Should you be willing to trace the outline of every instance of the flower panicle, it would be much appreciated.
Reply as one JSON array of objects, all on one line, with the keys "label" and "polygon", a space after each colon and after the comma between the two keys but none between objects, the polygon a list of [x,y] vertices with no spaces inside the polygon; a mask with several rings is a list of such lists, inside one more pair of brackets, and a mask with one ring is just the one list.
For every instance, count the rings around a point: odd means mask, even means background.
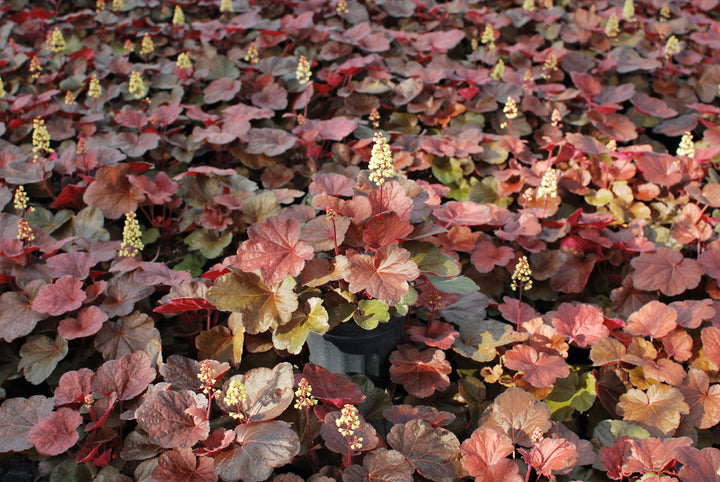
[{"label": "flower panicle", "polygon": [[317,400],[312,394],[312,388],[310,384],[304,377],[299,380],[298,387],[295,392],[296,400],[294,404],[294,408],[298,409],[302,409],[317,405]]},{"label": "flower panicle", "polygon": [[391,151],[386,139],[381,133],[376,132],[373,137],[374,142],[371,153],[371,157],[368,168],[371,172],[369,178],[373,182],[380,186],[388,179],[394,176],[395,172],[393,162]]},{"label": "flower panicle", "polygon": [[304,55],[300,55],[296,72],[296,76],[298,81],[301,85],[305,85],[309,83],[311,79],[312,73],[311,74],[310,64],[308,60]]},{"label": "flower panicle", "polygon": [[129,257],[134,256],[144,248],[144,245],[141,240],[141,232],[140,227],[134,212],[125,213],[125,222],[123,232],[123,238],[119,252],[118,251],[119,256],[125,256]]},{"label": "flower panicle", "polygon": [[533,282],[531,276],[532,272],[530,268],[528,260],[526,256],[522,256],[517,263],[511,278],[512,282],[511,286],[513,290],[523,289],[528,290],[532,288]]}]

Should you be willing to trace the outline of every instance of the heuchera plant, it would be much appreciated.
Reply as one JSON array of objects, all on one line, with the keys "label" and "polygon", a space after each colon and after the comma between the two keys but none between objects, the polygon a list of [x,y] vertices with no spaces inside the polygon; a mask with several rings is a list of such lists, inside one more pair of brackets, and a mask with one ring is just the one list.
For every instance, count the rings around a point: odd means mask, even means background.
[{"label": "heuchera plant", "polygon": [[[720,187],[720,69],[719,1],[569,1],[261,0],[86,0],[77,2],[13,0],[0,5],[0,472],[7,479],[21,466],[50,480],[275,481],[325,480],[628,481],[715,481],[720,471],[719,429],[720,417]],[[308,362],[307,337],[350,322],[370,330],[396,317],[404,323],[404,338],[390,356],[389,383],[377,386],[362,373],[349,377]]]}]

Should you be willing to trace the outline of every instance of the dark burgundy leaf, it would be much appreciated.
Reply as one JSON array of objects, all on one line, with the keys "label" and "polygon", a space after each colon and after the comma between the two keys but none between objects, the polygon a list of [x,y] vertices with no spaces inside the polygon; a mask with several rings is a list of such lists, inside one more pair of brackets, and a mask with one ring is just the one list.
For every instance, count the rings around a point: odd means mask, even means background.
[{"label": "dark burgundy leaf", "polygon": [[394,424],[405,423],[417,419],[423,420],[434,426],[442,426],[450,424],[455,419],[455,415],[451,413],[443,411],[439,411],[433,407],[422,405],[415,406],[405,405],[393,405],[383,411],[383,416],[388,420]]},{"label": "dark burgundy leaf", "polygon": [[350,404],[355,405],[362,402],[365,398],[358,386],[351,381],[347,376],[340,374],[335,374],[318,365],[307,363],[303,369],[303,377],[305,377],[311,386],[313,396],[322,401],[330,403],[339,409],[346,404]]},{"label": "dark burgundy leaf", "polygon": [[157,466],[153,469],[152,474],[153,480],[161,480],[169,482],[209,482],[216,481],[217,477],[214,472],[214,463],[212,458],[208,457],[196,457],[190,448],[174,448],[170,451],[166,451],[160,455]]},{"label": "dark burgundy leaf", "polygon": [[410,345],[401,345],[390,356],[391,367],[390,372],[391,379],[396,383],[400,383],[411,395],[421,398],[428,397],[436,391],[443,391],[449,386],[450,382],[448,375],[453,371],[450,364],[445,358],[445,352],[433,348],[421,351]]},{"label": "dark burgundy leaf", "polygon": [[[320,433],[327,449],[340,454],[347,454],[349,443],[349,437],[340,433],[339,428],[336,422],[341,418],[341,411],[333,411],[325,415]],[[358,426],[350,438],[355,437],[361,441],[359,446],[352,451],[365,452],[373,449],[379,444],[380,439],[372,425],[368,424],[360,414],[358,414]]]},{"label": "dark burgundy leaf", "polygon": [[433,481],[452,481],[456,479],[457,475],[455,464],[459,451],[460,444],[456,436],[451,432],[443,428],[433,426],[422,420],[413,420],[405,424],[398,424],[394,425],[387,436],[387,443],[403,455],[422,476]]},{"label": "dark burgundy leaf", "polygon": [[82,368],[76,371],[70,371],[63,374],[60,379],[58,386],[55,390],[54,395],[54,405],[58,406],[75,402],[83,402],[83,396],[91,393],[91,380],[94,375],[92,370],[86,368]]},{"label": "dark burgundy leaf", "polygon": [[353,465],[343,471],[343,482],[413,482],[414,467],[398,452],[394,450],[388,450],[384,448],[379,448],[366,455],[363,459],[363,466]]},{"label": "dark burgundy leaf", "polygon": [[[183,390],[178,392],[163,390],[147,395],[143,402],[134,413],[140,427],[148,433],[152,442],[165,448],[182,447],[190,448],[198,442],[206,439],[209,434],[209,423],[193,409],[198,409],[198,400],[193,391]],[[205,410],[199,410],[204,414]]]},{"label": "dark burgundy leaf", "polygon": [[117,393],[119,400],[130,400],[141,394],[155,378],[157,372],[150,366],[150,360],[145,352],[141,351],[136,352],[125,355],[118,360],[107,361],[97,369],[97,372],[91,383],[93,391],[100,394]]},{"label": "dark burgundy leaf", "polygon": [[95,305],[85,307],[80,310],[75,318],[68,318],[64,319],[59,322],[58,331],[66,340],[70,340],[90,336],[96,333],[101,329],[104,322],[108,320],[107,314]]}]

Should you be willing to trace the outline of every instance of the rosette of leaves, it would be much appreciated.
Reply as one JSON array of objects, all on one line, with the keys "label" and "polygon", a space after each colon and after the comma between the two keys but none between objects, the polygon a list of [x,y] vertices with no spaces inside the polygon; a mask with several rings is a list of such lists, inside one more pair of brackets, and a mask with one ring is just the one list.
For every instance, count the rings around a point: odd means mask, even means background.
[{"label": "rosette of leaves", "polygon": [[[313,175],[307,205],[287,207],[260,219],[248,227],[246,240],[238,246],[236,254],[228,257],[207,275],[215,278],[214,285],[207,291],[206,300],[220,310],[231,312],[228,328],[216,327],[218,342],[229,346],[238,342],[238,332],[253,335],[270,332],[276,348],[299,354],[310,331],[324,333],[341,323],[353,322],[369,331],[392,317],[406,315],[418,298],[417,284],[427,289],[453,293],[469,293],[479,289],[470,279],[460,275],[460,263],[425,240],[429,236],[447,231],[431,221],[430,193],[418,183],[401,177],[376,186],[361,172],[356,179],[335,172]],[[238,353],[233,353],[233,362],[239,362]]]}]

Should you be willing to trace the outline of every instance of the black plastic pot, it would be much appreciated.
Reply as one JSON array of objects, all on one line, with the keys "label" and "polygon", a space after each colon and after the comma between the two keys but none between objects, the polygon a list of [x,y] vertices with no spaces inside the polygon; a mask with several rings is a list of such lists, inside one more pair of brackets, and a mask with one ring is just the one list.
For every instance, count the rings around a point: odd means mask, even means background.
[{"label": "black plastic pot", "polygon": [[384,385],[389,379],[389,357],[391,353],[402,339],[404,318],[398,317],[392,319],[385,323],[380,323],[374,330],[365,330],[351,321],[342,324],[323,335],[311,332],[308,337],[307,342],[310,354],[310,362],[322,366],[332,372],[350,375],[358,373],[366,375],[377,385]]}]

